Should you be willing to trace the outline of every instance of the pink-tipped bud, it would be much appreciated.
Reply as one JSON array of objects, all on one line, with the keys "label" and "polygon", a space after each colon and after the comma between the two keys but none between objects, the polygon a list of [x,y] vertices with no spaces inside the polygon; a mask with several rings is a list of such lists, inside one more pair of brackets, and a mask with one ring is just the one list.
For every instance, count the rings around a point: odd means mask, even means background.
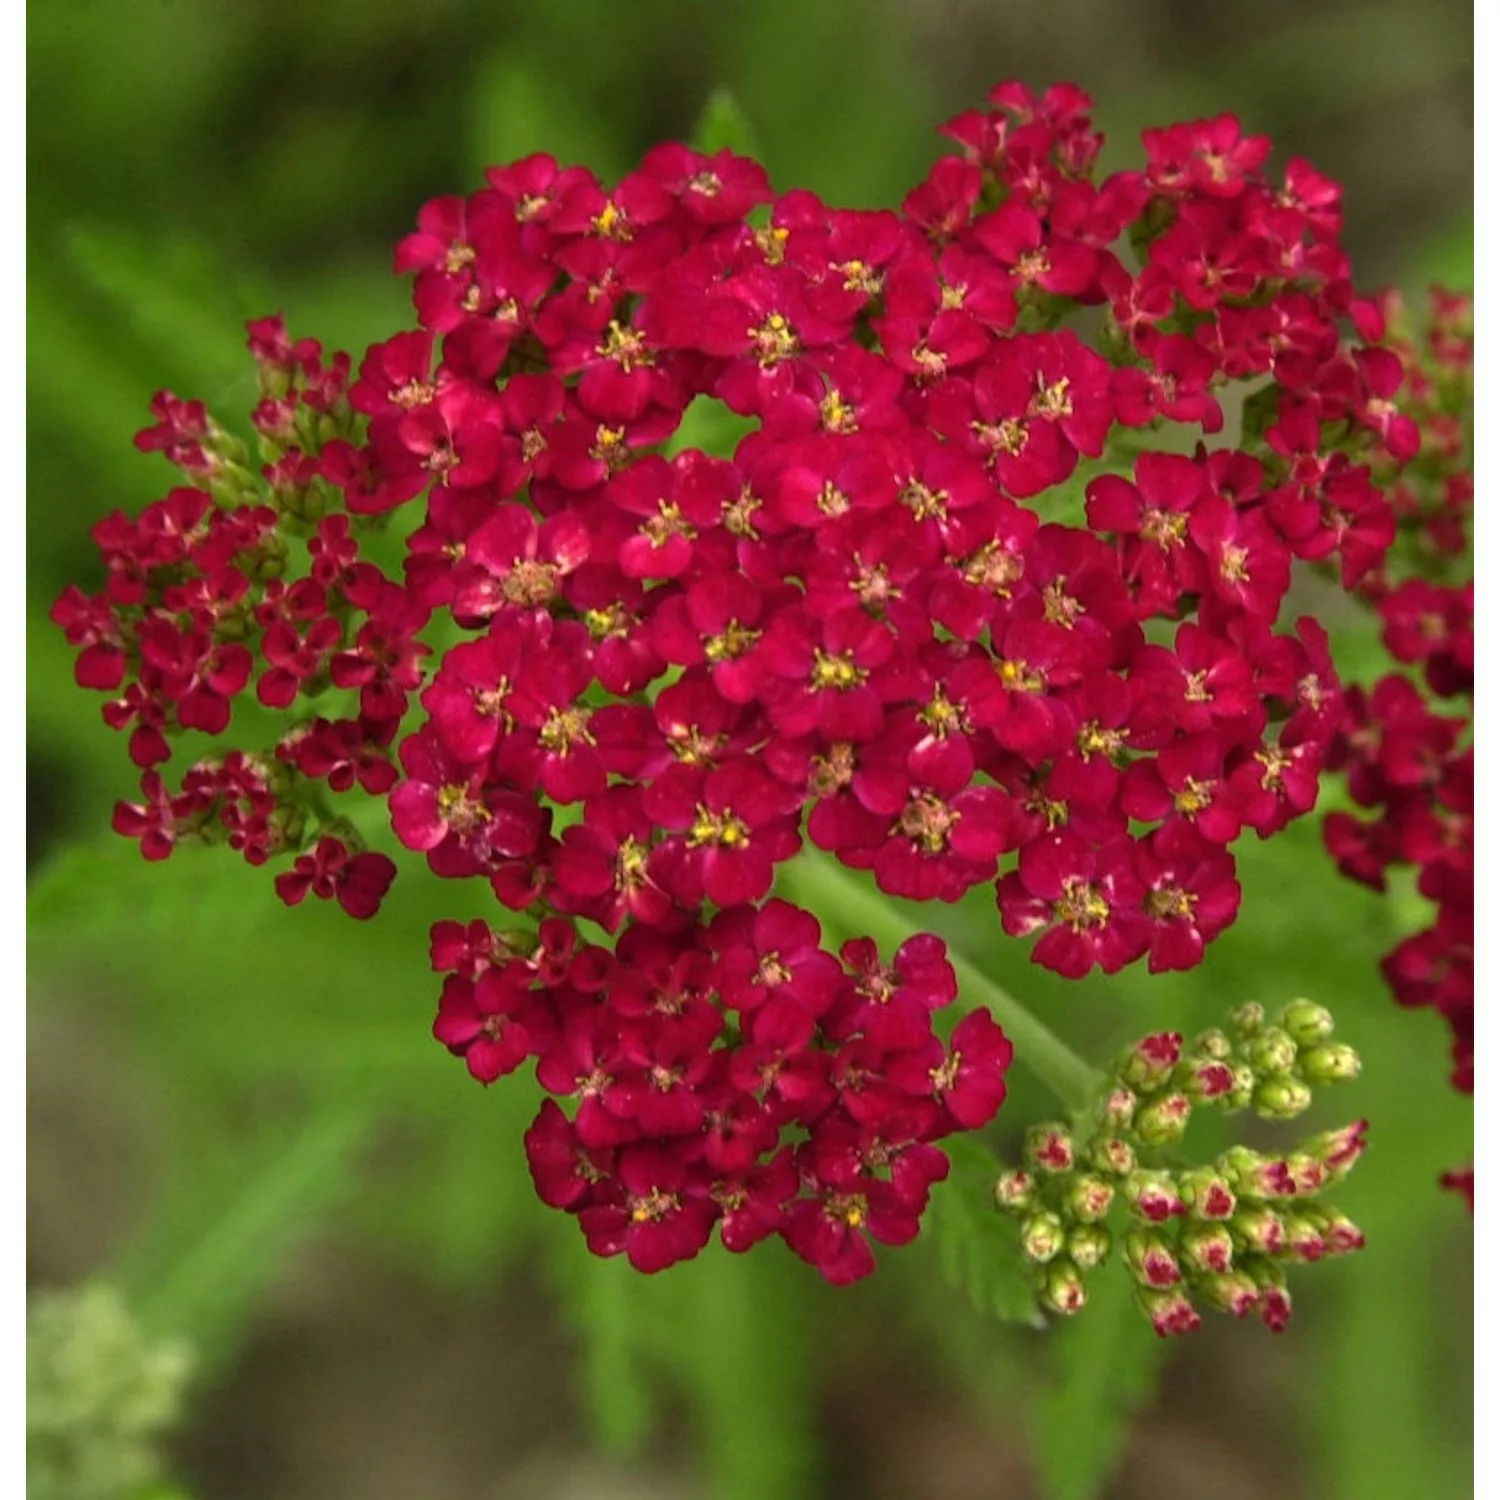
[{"label": "pink-tipped bud", "polygon": [[1234,1213],[1237,1200],[1225,1177],[1209,1166],[1190,1170],[1180,1175],[1178,1182],[1179,1192],[1190,1215],[1196,1219],[1210,1221],[1224,1221]]},{"label": "pink-tipped bud", "polygon": [[1066,1128],[1060,1125],[1048,1123],[1035,1126],[1028,1130],[1025,1140],[1024,1151],[1025,1160],[1032,1169],[1041,1173],[1057,1174],[1070,1171],[1074,1165],[1075,1153],[1072,1138]]},{"label": "pink-tipped bud", "polygon": [[1115,1194],[1114,1186],[1103,1178],[1090,1174],[1079,1174],[1070,1182],[1064,1197],[1065,1215],[1078,1222],[1091,1223],[1103,1220],[1110,1210]]},{"label": "pink-tipped bud", "polygon": [[1066,1238],[1063,1222],[1057,1215],[1047,1212],[1032,1214],[1022,1223],[1020,1237],[1020,1247],[1025,1258],[1037,1264],[1045,1264],[1057,1256],[1062,1249]]},{"label": "pink-tipped bud", "polygon": [[1134,1133],[1146,1145],[1156,1147],[1173,1144],[1181,1140],[1187,1129],[1192,1114],[1192,1101],[1185,1093],[1173,1092],[1154,1097],[1138,1112],[1134,1125]]},{"label": "pink-tipped bud", "polygon": [[1224,1273],[1232,1269],[1234,1257],[1234,1241],[1230,1230],[1223,1224],[1192,1225],[1184,1229],[1180,1238],[1180,1252],[1183,1263],[1192,1271],[1202,1274]]},{"label": "pink-tipped bud", "polygon": [[1136,1167],[1135,1151],[1128,1142],[1117,1137],[1106,1137],[1094,1143],[1089,1152],[1089,1164],[1100,1174],[1112,1177],[1124,1177]]},{"label": "pink-tipped bud", "polygon": [[1301,1142],[1301,1152],[1315,1158],[1323,1164],[1333,1180],[1339,1180],[1350,1171],[1366,1148],[1367,1121],[1361,1119],[1339,1129],[1322,1133]]},{"label": "pink-tipped bud", "polygon": [[1284,1164],[1291,1183],[1293,1195],[1308,1196],[1315,1195],[1328,1185],[1332,1177],[1325,1164],[1310,1154],[1299,1150],[1292,1153],[1287,1157]]},{"label": "pink-tipped bud", "polygon": [[1175,1336],[1192,1332],[1200,1326],[1201,1318],[1184,1292],[1177,1288],[1162,1290],[1141,1288],[1137,1290],[1138,1305],[1159,1337]]},{"label": "pink-tipped bud", "polygon": [[1145,1037],[1133,1048],[1122,1063],[1120,1076],[1124,1083],[1140,1092],[1151,1092],[1163,1085],[1169,1078],[1181,1056],[1183,1039],[1180,1033],[1162,1032]]},{"label": "pink-tipped bud", "polygon": [[1246,1263],[1244,1267],[1259,1288],[1261,1296],[1258,1308],[1262,1320],[1271,1332],[1278,1333],[1284,1330],[1292,1317],[1292,1304],[1284,1272],[1274,1263],[1260,1258]]},{"label": "pink-tipped bud", "polygon": [[1238,1196],[1254,1200],[1274,1199],[1291,1196],[1296,1192],[1296,1186],[1284,1161],[1271,1158],[1244,1146],[1233,1146],[1215,1163],[1229,1181]]},{"label": "pink-tipped bud", "polygon": [[1087,1292],[1079,1267],[1065,1258],[1048,1265],[1042,1277],[1039,1292],[1040,1300],[1047,1309],[1062,1316],[1072,1316],[1081,1311],[1087,1302]]},{"label": "pink-tipped bud", "polygon": [[1232,1233],[1243,1248],[1260,1255],[1274,1256],[1283,1252],[1286,1241],[1285,1226],[1281,1216],[1268,1205],[1241,1208],[1229,1222]]},{"label": "pink-tipped bud", "polygon": [[1138,1104],[1138,1097],[1132,1090],[1122,1087],[1112,1089],[1106,1098],[1101,1109],[1101,1122],[1104,1128],[1110,1130],[1122,1130],[1128,1128],[1134,1118]]},{"label": "pink-tipped bud", "polygon": [[1318,1226],[1323,1236],[1328,1254],[1337,1255],[1352,1253],[1364,1248],[1366,1241],[1364,1233],[1355,1223],[1338,1209],[1320,1208],[1309,1210],[1309,1216]]},{"label": "pink-tipped bud", "polygon": [[1184,1212],[1184,1206],[1176,1190],[1172,1177],[1166,1172],[1137,1169],[1126,1176],[1124,1183],[1124,1196],[1129,1207],[1135,1215],[1149,1223],[1158,1224]]},{"label": "pink-tipped bud", "polygon": [[1194,1059],[1187,1062],[1178,1072],[1178,1081],[1184,1092],[1194,1100],[1208,1101],[1226,1098],[1234,1091],[1236,1079],[1235,1070],[1226,1062],[1215,1059]]},{"label": "pink-tipped bud", "polygon": [[1241,1319],[1255,1309],[1260,1302],[1261,1292],[1254,1279],[1240,1269],[1208,1276],[1194,1283],[1195,1288],[1212,1307]]},{"label": "pink-tipped bud", "polygon": [[1067,1254],[1075,1264],[1085,1271],[1093,1270],[1108,1257],[1113,1241],[1110,1233],[1102,1224],[1080,1224],[1071,1231],[1067,1244]]},{"label": "pink-tipped bud", "polygon": [[1127,1234],[1124,1244],[1124,1258],[1136,1280],[1143,1286],[1162,1289],[1176,1285],[1183,1278],[1178,1258],[1164,1237],[1156,1231],[1132,1230]]},{"label": "pink-tipped bud", "polygon": [[1283,1216],[1286,1232],[1286,1253],[1308,1263],[1319,1261],[1327,1251],[1327,1243],[1317,1224],[1311,1218],[1295,1213],[1290,1213]]},{"label": "pink-tipped bud", "polygon": [[995,1181],[994,1192],[996,1206],[1006,1212],[1022,1212],[1031,1208],[1035,1201],[1035,1183],[1032,1175],[1021,1168],[1003,1174]]}]

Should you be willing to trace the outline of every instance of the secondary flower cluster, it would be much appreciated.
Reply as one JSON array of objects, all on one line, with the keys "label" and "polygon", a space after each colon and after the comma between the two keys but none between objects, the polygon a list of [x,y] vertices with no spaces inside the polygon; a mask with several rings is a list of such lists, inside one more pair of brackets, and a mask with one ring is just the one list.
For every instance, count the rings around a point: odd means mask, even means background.
[{"label": "secondary flower cluster", "polygon": [[544,923],[535,950],[524,958],[482,924],[442,924],[434,933],[434,965],[448,972],[435,1031],[486,1083],[534,1054],[542,1087],[572,1107],[571,1116],[549,1099],[525,1137],[528,1159],[541,1200],[576,1216],[593,1252],[625,1255],[641,1271],[655,1272],[704,1248],[717,1224],[724,1247],[739,1253],[775,1233],[834,1284],[848,1284],[875,1269],[869,1240],[897,1246],[914,1238],[933,1183],[946,1178],[950,1164],[934,1140],[988,1123],[1003,1102],[1012,1047],[987,1012],[974,1011],[958,1023],[946,1048],[933,1033],[932,1015],[957,997],[957,983],[940,939],[909,938],[886,967],[868,939],[845,944],[839,960],[821,949],[817,919],[775,898],[756,910],[742,905],[719,912],[708,926],[668,940],[644,926],[624,934],[617,951],[577,945],[571,925],[557,918]]},{"label": "secondary flower cluster", "polygon": [[[1473,337],[1471,299],[1434,288],[1426,337],[1419,347],[1406,334],[1399,299],[1387,299],[1393,346],[1408,370],[1400,408],[1421,434],[1423,447],[1392,489],[1400,533],[1386,566],[1368,578],[1360,590],[1380,615],[1384,649],[1406,670],[1389,673],[1370,687],[1350,686],[1331,764],[1346,770],[1351,798],[1367,815],[1336,811],[1324,821],[1325,842],[1345,875],[1384,891],[1390,869],[1405,866],[1416,869],[1416,890],[1437,906],[1431,925],[1401,942],[1381,966],[1399,1004],[1433,1008],[1449,1023],[1453,1038],[1453,1086],[1468,1094],[1473,1092],[1474,970],[1474,836],[1472,466]],[[1473,1172],[1470,1166],[1443,1179],[1473,1201]]]},{"label": "secondary flower cluster", "polygon": [[1324,1008],[1298,999],[1269,1024],[1258,1003],[1232,1011],[1225,1030],[1206,1031],[1186,1049],[1179,1033],[1146,1036],[1119,1060],[1085,1137],[1057,1125],[1040,1125],[1027,1132],[1024,1167],[1003,1174],[994,1186],[997,1207],[1018,1218],[1022,1253],[1037,1269],[1039,1298],[1050,1311],[1070,1316],[1087,1303],[1086,1275],[1107,1259],[1117,1239],[1105,1222],[1122,1203],[1128,1220],[1121,1251],[1142,1310],[1159,1336],[1190,1332],[1201,1324],[1193,1299],[1240,1318],[1255,1310],[1271,1331],[1281,1331],[1292,1316],[1286,1266],[1360,1249],[1365,1237],[1344,1214],[1318,1201],[1324,1189],[1345,1177],[1365,1148],[1365,1121],[1313,1136],[1282,1157],[1233,1146],[1207,1167],[1148,1167],[1141,1153],[1180,1142],[1196,1106],[1232,1111],[1251,1107],[1265,1119],[1290,1120],[1309,1107],[1313,1086],[1355,1077],[1360,1064],[1352,1049],[1331,1040],[1333,1021]]},{"label": "secondary flower cluster", "polygon": [[[728,1242],[779,1229],[836,1280],[869,1268],[861,1228],[889,1242],[908,1236],[941,1159],[930,1141],[997,1108],[1009,1046],[983,1017],[962,1022],[950,1053],[932,1038],[929,1012],[953,996],[933,950],[900,951],[891,980],[863,947],[838,969],[809,915],[768,897],[806,839],[892,896],[948,901],[992,883],[1005,932],[1037,936],[1033,959],[1071,978],[1145,959],[1154,971],[1191,968],[1239,909],[1232,842],[1247,828],[1266,838],[1311,808],[1342,708],[1324,632],[1313,619],[1277,629],[1296,561],[1335,564],[1348,588],[1378,567],[1396,528],[1366,459],[1397,468],[1417,451],[1414,426],[1392,406],[1403,362],[1378,340],[1379,308],[1355,298],[1340,240],[1339,188],[1299,160],[1267,179],[1268,144],[1227,117],[1145,133],[1143,166],[1100,179],[1085,95],[1006,84],[943,129],[956,146],[894,212],[840,210],[801,190],[775,195],[761,166],[729,153],[660,146],[614,188],[542,154],[491,171],[478,193],[429,202],[395,259],[413,279],[417,323],[352,360],[288,338],[278,318],[251,325],[261,465],[198,404],[161,393],[138,446],[163,452],[189,480],[135,521],[116,514],[95,529],[108,577],[100,594],[70,590],[54,611],[143,773],[143,801],[118,807],[115,825],[158,859],[186,839],[228,842],[253,862],[293,854],[277,891],[373,915],[395,871],[333,807],[330,794],[387,797],[395,838],[440,877],[478,880],[531,924],[526,938],[433,933],[445,981],[436,1034],[486,1082],[536,1057],[544,1084],[577,1109],[545,1108],[528,1141],[542,1196],[576,1210],[594,1248],[653,1266],[695,1251],[718,1221]],[[180,734],[250,726],[251,700],[280,718],[265,749],[199,759],[174,791],[159,771]],[[691,445],[695,432],[749,428],[729,453]],[[399,583],[371,560],[393,539],[406,548]]]}]

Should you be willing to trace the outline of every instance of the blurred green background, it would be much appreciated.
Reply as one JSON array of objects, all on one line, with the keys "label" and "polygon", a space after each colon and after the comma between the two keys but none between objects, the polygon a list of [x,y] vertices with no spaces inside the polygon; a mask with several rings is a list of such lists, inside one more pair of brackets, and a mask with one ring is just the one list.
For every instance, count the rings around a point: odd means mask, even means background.
[{"label": "blurred green background", "polygon": [[[1471,8],[1443,0],[1201,5],[1178,0],[762,0],[743,5],[356,0],[48,0],[29,15],[28,471],[29,1242],[31,1283],[53,1287],[99,1274],[119,1283],[147,1329],[192,1340],[201,1370],[171,1454],[184,1493],[210,1500],[688,1497],[769,1500],[1184,1496],[1445,1500],[1470,1493],[1471,1222],[1435,1176],[1469,1157],[1470,1107],[1449,1091],[1442,1024],[1392,1007],[1376,973],[1377,956],[1424,920],[1421,902],[1382,899],[1335,878],[1312,823],[1243,854],[1244,915],[1194,975],[1067,984],[1033,970],[983,906],[946,914],[949,935],[1093,1055],[1154,1024],[1205,1025],[1239,999],[1318,998],[1366,1057],[1366,1076],[1332,1100],[1338,1119],[1368,1115],[1375,1147],[1340,1199],[1370,1234],[1365,1254],[1297,1277],[1298,1318],[1280,1339],[1221,1320],[1165,1351],[1131,1311],[1102,1304],[1047,1336],[978,1312],[926,1240],[887,1260],[873,1282],[836,1294],[776,1247],[739,1260],[715,1253],[652,1281],[587,1256],[572,1224],[534,1202],[519,1140],[535,1099],[522,1077],[481,1092],[427,1036],[437,987],[426,967],[427,922],[477,909],[474,897],[409,877],[369,927],[324,908],[284,912],[263,873],[190,852],[151,869],[107,829],[112,799],[135,789],[122,741],[104,729],[44,614],[66,581],[97,578],[86,527],[109,510],[154,499],[170,473],[130,448],[151,392],[165,385],[241,421],[255,393],[241,321],[280,308],[293,330],[354,351],[408,322],[405,285],[388,274],[390,249],[425,198],[478,185],[482,167],[539,148],[617,176],[653,141],[685,135],[714,85],[728,85],[752,119],[774,181],[856,205],[896,203],[939,150],[932,128],[1004,77],[1078,81],[1095,95],[1112,166],[1131,160],[1141,126],[1230,110],[1346,184],[1348,238],[1363,285],[1471,279]],[[998,1144],[1056,1107],[1019,1072]],[[1370,633],[1351,619],[1337,641],[1346,672],[1377,669]]]}]

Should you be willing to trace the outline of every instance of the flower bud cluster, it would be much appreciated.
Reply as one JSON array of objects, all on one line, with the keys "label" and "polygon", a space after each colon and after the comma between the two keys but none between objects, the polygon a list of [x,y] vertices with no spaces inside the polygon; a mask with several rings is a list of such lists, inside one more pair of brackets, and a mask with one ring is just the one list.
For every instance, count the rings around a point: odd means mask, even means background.
[{"label": "flower bud cluster", "polygon": [[[1434,288],[1424,340],[1411,340],[1399,298],[1390,293],[1383,302],[1387,346],[1399,355],[1408,373],[1397,407],[1420,435],[1421,449],[1391,488],[1399,532],[1387,561],[1359,589],[1381,615],[1383,645],[1404,671],[1391,672],[1370,687],[1349,686],[1329,765],[1346,772],[1351,797],[1364,814],[1335,811],[1324,820],[1325,843],[1345,875],[1383,892],[1392,867],[1415,868],[1417,891],[1437,908],[1431,924],[1403,941],[1382,961],[1382,971],[1400,1005],[1435,1009],[1452,1032],[1453,1085],[1465,1094],[1473,1091],[1474,969],[1474,603],[1472,531],[1473,299]],[[1443,1178],[1473,1201],[1471,1169]]]},{"label": "flower bud cluster", "polygon": [[[870,1269],[866,1239],[908,1239],[945,1160],[932,1142],[998,1109],[1010,1044],[984,1015],[968,1016],[945,1049],[930,1018],[955,995],[941,942],[920,934],[882,966],[869,943],[825,953],[817,917],[773,896],[778,872],[809,842],[892,897],[949,902],[991,886],[1001,927],[1058,974],[1193,968],[1240,907],[1232,844],[1246,828],[1268,838],[1311,809],[1340,715],[1340,689],[1317,621],[1280,626],[1296,563],[1337,563],[1349,589],[1379,565],[1396,525],[1370,464],[1395,470],[1415,453],[1413,428],[1392,414],[1402,360],[1366,335],[1377,315],[1352,289],[1336,186],[1299,159],[1267,177],[1269,145],[1229,116],[1145,133],[1141,166],[1104,176],[1085,94],[1004,84],[942,129],[955,146],[893,212],[839,209],[800,189],[778,194],[754,160],[666,144],[613,187],[542,154],[490,170],[477,193],[434,199],[396,249],[396,271],[412,276],[415,322],[352,360],[288,338],[278,318],[251,324],[261,465],[199,405],[162,393],[138,445],[164,454],[189,480],[135,521],[116,514],[95,528],[107,579],[97,595],[69,589],[52,612],[143,774],[143,800],[116,808],[115,826],[157,859],[185,840],[227,842],[255,864],[282,853],[281,899],[332,898],[360,919],[375,913],[396,866],[355,839],[333,797],[385,798],[394,839],[441,879],[474,881],[527,924],[525,939],[433,931],[442,994],[434,1034],[484,1083],[531,1062],[552,1095],[526,1142],[541,1197],[576,1214],[592,1247],[652,1270],[696,1251],[716,1225],[738,1247],[775,1231],[837,1281]],[[159,771],[184,733],[223,736],[249,698],[286,720],[272,747],[202,758],[174,791]],[[746,433],[730,453],[686,445],[705,410]],[[384,528],[405,539],[399,583],[362,546]],[[1176,1103],[1147,1101],[1144,1129],[1169,1135]],[[1245,421],[1226,437],[1225,405],[1250,394]]]},{"label": "flower bud cluster", "polygon": [[1250,1109],[1268,1119],[1289,1120],[1307,1109],[1314,1087],[1357,1076],[1359,1061],[1352,1049],[1332,1039],[1333,1021],[1323,1007],[1297,999],[1270,1021],[1257,1003],[1232,1011],[1224,1028],[1206,1032],[1188,1045],[1175,1032],[1148,1035],[1121,1057],[1085,1127],[1044,1124],[1027,1132],[1021,1168],[1004,1173],[994,1186],[997,1207],[1018,1219],[1022,1255],[1036,1267],[1039,1300],[1055,1314],[1076,1314],[1087,1302],[1087,1276],[1116,1249],[1134,1283],[1138,1304],[1159,1336],[1188,1332],[1200,1325],[1199,1304],[1242,1317],[1254,1310],[1273,1332],[1284,1328],[1291,1314],[1286,1267],[1359,1249],[1364,1236],[1344,1214],[1320,1201],[1324,1189],[1343,1179],[1365,1148],[1365,1121],[1310,1137],[1282,1157],[1233,1146],[1207,1166],[1164,1165],[1156,1153],[1181,1141],[1195,1108]]}]

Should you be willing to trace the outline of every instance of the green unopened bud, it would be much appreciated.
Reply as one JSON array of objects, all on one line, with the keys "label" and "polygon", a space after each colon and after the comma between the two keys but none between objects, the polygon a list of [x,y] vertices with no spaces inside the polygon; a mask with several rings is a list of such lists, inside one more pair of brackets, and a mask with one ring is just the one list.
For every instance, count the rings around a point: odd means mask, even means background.
[{"label": "green unopened bud", "polygon": [[1236,1198],[1225,1176],[1211,1167],[1199,1167],[1182,1173],[1178,1180],[1179,1193],[1190,1215],[1196,1219],[1213,1222],[1225,1220],[1233,1214],[1236,1206]]},{"label": "green unopened bud", "polygon": [[1279,1024],[1300,1048],[1315,1045],[1328,1039],[1334,1031],[1334,1021],[1330,1011],[1306,999],[1297,999],[1288,1004],[1279,1018]]},{"label": "green unopened bud", "polygon": [[1254,1070],[1247,1064],[1241,1063],[1231,1065],[1232,1085],[1229,1093],[1223,1096],[1220,1102],[1222,1107],[1233,1112],[1250,1107],[1257,1079]]},{"label": "green unopened bud", "polygon": [[1188,1051],[1189,1059],[1199,1059],[1219,1061],[1227,1061],[1233,1056],[1233,1043],[1223,1030],[1214,1027],[1196,1037]]},{"label": "green unopened bud", "polygon": [[1106,1130],[1122,1130],[1128,1127],[1134,1118],[1138,1104],[1138,1096],[1130,1089],[1122,1086],[1112,1089],[1101,1107],[1101,1122]]},{"label": "green unopened bud", "polygon": [[1267,1205],[1240,1208],[1230,1221],[1230,1228],[1238,1244],[1247,1251],[1266,1256],[1274,1256],[1283,1252],[1286,1240],[1285,1228],[1281,1215]]},{"label": "green unopened bud", "polygon": [[1113,1241],[1111,1233],[1101,1224],[1080,1224],[1072,1229],[1067,1240],[1067,1252],[1072,1261],[1084,1271],[1093,1270],[1108,1257]]},{"label": "green unopened bud", "polygon": [[1138,1111],[1133,1129],[1136,1135],[1145,1144],[1158,1147],[1180,1141],[1185,1133],[1191,1116],[1192,1102],[1185,1093],[1173,1092],[1155,1097]]},{"label": "green unopened bud", "polygon": [[1150,1223],[1159,1224],[1184,1211],[1184,1206],[1176,1190],[1173,1178],[1167,1172],[1136,1169],[1125,1178],[1123,1189],[1125,1200],[1133,1213]]},{"label": "green unopened bud", "polygon": [[1305,1049],[1299,1055],[1299,1067],[1304,1077],[1313,1084],[1349,1081],[1357,1077],[1362,1067],[1358,1054],[1347,1043],[1325,1042]]},{"label": "green unopened bud", "polygon": [[1034,1214],[1023,1222],[1021,1229],[1020,1244],[1023,1255],[1033,1263],[1042,1264],[1051,1260],[1059,1254],[1066,1240],[1065,1228],[1061,1219],[1048,1211]]},{"label": "green unopened bud", "polygon": [[1209,1275],[1195,1281],[1194,1288],[1214,1310],[1225,1312],[1242,1319],[1258,1305],[1262,1292],[1253,1278],[1242,1270]]},{"label": "green unopened bud", "polygon": [[1014,1213],[1026,1211],[1032,1207],[1035,1201],[1035,1182],[1031,1175],[1021,1168],[1001,1174],[994,1186],[995,1205],[1003,1211]]},{"label": "green unopened bud", "polygon": [[1259,1075],[1276,1077],[1290,1074],[1297,1063],[1297,1047],[1290,1035],[1279,1027],[1271,1027],[1261,1031],[1250,1044],[1248,1054],[1251,1063]]},{"label": "green unopened bud", "polygon": [[1250,1038],[1258,1034],[1264,1023],[1265,1015],[1264,1008],[1257,1002],[1251,1001],[1244,1004],[1231,1011],[1226,1019],[1229,1031],[1242,1040]]},{"label": "green unopened bud", "polygon": [[1088,1161],[1095,1171],[1105,1176],[1119,1178],[1133,1171],[1136,1165],[1135,1152],[1128,1142],[1117,1137],[1104,1137],[1093,1144],[1088,1153]]},{"label": "green unopened bud", "polygon": [[1313,1100],[1310,1086],[1298,1079],[1287,1077],[1263,1078],[1257,1085],[1252,1096],[1252,1102],[1256,1112],[1264,1118],[1276,1120],[1290,1120],[1304,1113]]},{"label": "green unopened bud", "polygon": [[1087,1300],[1087,1292],[1080,1269],[1068,1259],[1060,1259],[1047,1266],[1042,1276],[1039,1291],[1040,1300],[1047,1309],[1060,1315],[1071,1316],[1082,1310]]},{"label": "green unopened bud", "polygon": [[1059,1124],[1047,1123],[1029,1128],[1025,1137],[1024,1154],[1027,1165],[1037,1172],[1056,1174],[1070,1171],[1074,1164],[1075,1154],[1072,1138],[1066,1127]]},{"label": "green unopened bud", "polygon": [[1142,1286],[1163,1289],[1177,1284],[1182,1278],[1181,1266],[1171,1246],[1159,1232],[1149,1230],[1133,1229],[1126,1236],[1124,1244],[1124,1258],[1132,1274]]},{"label": "green unopened bud", "polygon": [[1223,1273],[1232,1269],[1234,1254],[1234,1241],[1230,1230],[1224,1223],[1192,1225],[1186,1227],[1180,1236],[1179,1247],[1183,1264],[1192,1272],[1203,1274]]},{"label": "green unopened bud", "polygon": [[1079,1222],[1090,1223],[1101,1221],[1107,1216],[1115,1195],[1115,1187],[1101,1177],[1089,1174],[1078,1174],[1069,1185],[1064,1198],[1065,1211],[1069,1217]]}]

